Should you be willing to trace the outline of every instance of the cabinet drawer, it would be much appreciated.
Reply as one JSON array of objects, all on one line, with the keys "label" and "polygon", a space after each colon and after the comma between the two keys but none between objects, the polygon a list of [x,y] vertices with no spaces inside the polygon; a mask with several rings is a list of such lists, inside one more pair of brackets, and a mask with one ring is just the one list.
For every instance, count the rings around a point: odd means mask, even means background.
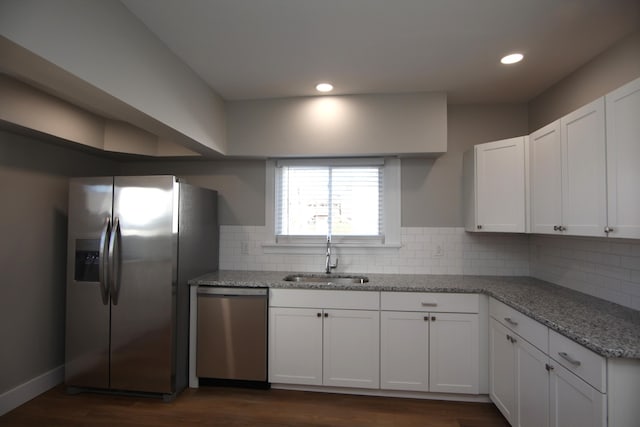
[{"label": "cabinet drawer", "polygon": [[601,392],[606,394],[606,359],[583,346],[551,330],[549,333],[549,353],[550,357]]},{"label": "cabinet drawer", "polygon": [[491,298],[489,306],[490,316],[508,328],[517,333],[526,340],[544,352],[548,354],[548,328],[540,323],[501,302]]},{"label": "cabinet drawer", "polygon": [[270,289],[269,298],[269,306],[274,307],[324,308],[366,310],[379,310],[380,304],[380,294],[376,291],[349,291],[297,289]]},{"label": "cabinet drawer", "polygon": [[404,311],[452,312],[463,313],[479,313],[479,294],[437,293],[410,292],[381,292],[381,310]]}]

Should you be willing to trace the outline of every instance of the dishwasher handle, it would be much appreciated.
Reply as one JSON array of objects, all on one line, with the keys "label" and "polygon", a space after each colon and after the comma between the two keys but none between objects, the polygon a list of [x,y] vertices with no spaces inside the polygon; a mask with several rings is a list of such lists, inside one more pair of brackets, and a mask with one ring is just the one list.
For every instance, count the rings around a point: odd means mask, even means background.
[{"label": "dishwasher handle", "polygon": [[250,288],[220,287],[202,286],[198,286],[197,294],[198,296],[202,295],[223,296],[267,296],[268,290],[267,288]]}]

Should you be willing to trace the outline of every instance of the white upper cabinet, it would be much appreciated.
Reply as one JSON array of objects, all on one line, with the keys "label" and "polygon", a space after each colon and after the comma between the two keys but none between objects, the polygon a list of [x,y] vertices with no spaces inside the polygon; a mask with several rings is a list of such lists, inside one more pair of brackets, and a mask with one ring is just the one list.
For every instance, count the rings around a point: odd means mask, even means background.
[{"label": "white upper cabinet", "polygon": [[531,134],[529,143],[531,216],[531,232],[587,236],[605,236],[606,216],[606,184],[605,121],[604,99],[600,98]]},{"label": "white upper cabinet", "polygon": [[640,160],[640,78],[606,95],[607,176],[608,194],[608,235],[613,237],[640,238],[640,168],[638,164]]},{"label": "white upper cabinet", "polygon": [[525,141],[527,137],[518,137],[478,145],[464,154],[464,166],[465,184],[464,195],[466,206],[465,227],[467,231],[507,232],[525,232],[525,225],[526,221],[525,212],[526,201],[525,194]]},{"label": "white upper cabinet", "polygon": [[567,115],[560,120],[562,149],[562,196],[563,232],[569,235],[592,236],[605,236],[606,218],[606,164],[604,99],[601,98]]},{"label": "white upper cabinet", "polygon": [[560,121],[558,120],[546,126],[531,134],[529,139],[530,155],[530,167],[531,233],[553,233],[558,232],[558,227],[562,222],[562,153],[560,131]]}]

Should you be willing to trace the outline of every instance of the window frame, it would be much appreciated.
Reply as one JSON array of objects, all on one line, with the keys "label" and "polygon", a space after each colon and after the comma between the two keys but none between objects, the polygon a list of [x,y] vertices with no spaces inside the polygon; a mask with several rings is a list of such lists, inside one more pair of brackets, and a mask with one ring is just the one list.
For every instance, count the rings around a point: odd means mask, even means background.
[{"label": "window frame", "polygon": [[326,236],[276,236],[276,173],[279,165],[291,166],[383,166],[383,236],[331,236],[332,245],[347,247],[400,247],[401,195],[400,159],[391,157],[377,157],[375,158],[332,158],[310,159],[270,159],[266,162],[265,193],[265,222],[266,233],[263,247],[297,247],[326,245]]}]

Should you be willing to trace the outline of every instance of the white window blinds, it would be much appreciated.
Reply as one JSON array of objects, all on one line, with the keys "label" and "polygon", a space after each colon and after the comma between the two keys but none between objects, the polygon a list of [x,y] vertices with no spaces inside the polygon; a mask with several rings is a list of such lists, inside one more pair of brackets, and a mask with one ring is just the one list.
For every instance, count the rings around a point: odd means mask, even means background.
[{"label": "white window blinds", "polygon": [[279,165],[276,170],[276,236],[376,236],[380,237],[384,236],[383,164],[363,165],[333,165],[329,164],[313,165]]}]

